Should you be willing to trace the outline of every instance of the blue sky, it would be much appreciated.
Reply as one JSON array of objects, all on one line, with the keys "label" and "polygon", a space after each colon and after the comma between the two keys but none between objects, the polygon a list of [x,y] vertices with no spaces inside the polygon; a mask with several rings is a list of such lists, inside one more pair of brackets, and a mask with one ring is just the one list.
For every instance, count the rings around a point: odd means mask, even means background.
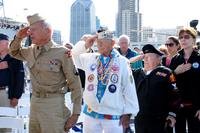
[{"label": "blue sky", "polygon": [[[175,28],[176,26],[183,25],[185,26],[188,25],[189,21],[193,19],[200,19],[199,10],[200,4],[200,0],[141,0],[140,12],[143,14],[142,18],[143,22],[143,26],[150,26],[154,28]],[[68,40],[69,33],[70,11],[70,7],[74,0],[4,0],[5,10],[6,16],[22,21],[26,21],[26,15],[31,14],[38,12],[44,16],[50,21],[54,28],[62,30],[64,36],[64,40]],[[117,10],[117,0],[93,0],[95,4],[96,10],[96,15],[100,18],[103,25],[108,25],[109,28],[113,30],[115,29],[115,21]],[[2,9],[0,9],[1,13],[2,16]],[[26,8],[27,10],[23,10]]]}]

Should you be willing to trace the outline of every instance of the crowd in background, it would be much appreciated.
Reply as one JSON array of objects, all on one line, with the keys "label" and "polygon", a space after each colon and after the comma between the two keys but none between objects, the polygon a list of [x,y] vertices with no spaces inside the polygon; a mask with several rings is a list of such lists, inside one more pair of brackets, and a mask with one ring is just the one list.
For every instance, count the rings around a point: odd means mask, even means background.
[{"label": "crowd in background", "polygon": [[[142,49],[136,48],[130,49],[130,38],[126,35],[121,35],[116,43],[112,32],[103,26],[95,35],[84,35],[77,44],[68,43],[58,47],[52,40],[52,28],[38,13],[28,17],[29,27],[25,27],[19,30],[10,45],[10,53],[8,53],[8,36],[0,33],[0,53],[1,57],[0,64],[0,99],[8,89],[9,96],[3,98],[8,104],[3,104],[0,106],[10,106],[15,107],[22,93],[20,89],[12,89],[13,84],[17,82],[16,75],[12,74],[19,72],[23,78],[24,71],[21,67],[19,60],[25,60],[30,72],[26,75],[32,84],[31,112],[30,117],[30,133],[60,133],[64,131],[68,132],[76,123],[81,112],[81,102],[84,106],[82,111],[85,117],[83,123],[83,131],[86,133],[109,133],[113,132],[118,133],[131,133],[130,124],[131,119],[135,119],[134,123],[136,133],[173,133],[173,127],[176,133],[200,133],[200,59],[199,42],[197,43],[198,34],[197,30],[191,27],[182,28],[179,32],[178,36],[169,36],[164,44],[157,49],[151,44],[145,44]],[[70,91],[72,94],[73,110],[71,112],[64,106],[64,94]],[[28,47],[21,47],[21,40],[29,35],[33,44]],[[15,65],[19,64],[16,70],[10,70],[10,60],[18,59]],[[97,44],[98,51],[96,53],[92,48],[93,44]],[[82,100],[82,90],[84,95]],[[6,80],[2,79],[6,77]]]}]

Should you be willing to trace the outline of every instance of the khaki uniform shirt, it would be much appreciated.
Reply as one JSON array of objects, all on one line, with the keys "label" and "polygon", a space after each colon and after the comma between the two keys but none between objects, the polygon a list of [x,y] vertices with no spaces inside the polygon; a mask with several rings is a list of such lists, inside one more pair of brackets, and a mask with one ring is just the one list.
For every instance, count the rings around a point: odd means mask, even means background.
[{"label": "khaki uniform shirt", "polygon": [[34,44],[26,48],[21,46],[21,42],[22,40],[16,37],[11,43],[10,46],[10,54],[16,58],[22,60],[26,60],[28,64],[28,66],[30,70],[30,74],[32,83],[33,95],[37,95],[56,94],[65,93],[63,92],[65,89],[67,85],[71,90],[71,97],[73,104],[74,102],[73,109],[73,113],[76,114],[80,114],[81,110],[82,92],[82,90],[79,77],[73,61],[71,57],[67,57],[65,54],[66,50],[66,48],[60,46],[56,46],[55,42],[50,41],[46,44],[42,46],[38,46]]}]

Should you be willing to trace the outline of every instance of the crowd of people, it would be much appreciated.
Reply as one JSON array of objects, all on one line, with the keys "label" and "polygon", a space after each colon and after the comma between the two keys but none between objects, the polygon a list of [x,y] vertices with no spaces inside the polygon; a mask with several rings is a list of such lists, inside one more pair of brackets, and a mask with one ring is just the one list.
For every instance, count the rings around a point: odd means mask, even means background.
[{"label": "crowd of people", "polygon": [[[94,35],[84,35],[77,44],[66,43],[62,47],[52,41],[52,28],[46,19],[37,14],[26,17],[30,25],[20,29],[15,36],[10,44],[7,34],[0,34],[0,106],[4,106],[15,107],[23,92],[24,76],[24,71],[22,61],[25,61],[29,69],[32,87],[32,91],[29,130],[30,133],[58,133],[69,132],[71,128],[75,125],[81,112],[84,114],[83,127],[83,133],[132,133],[130,126],[131,119],[134,119],[135,133],[173,133],[173,127],[176,133],[200,133],[200,68],[200,53],[196,47],[197,32],[194,28],[188,27],[181,29],[177,37],[173,36],[169,36],[164,45],[158,49],[151,44],[145,44],[141,50],[137,48],[130,49],[130,38],[126,35],[121,35],[116,43],[113,32],[106,28],[102,28]],[[73,107],[71,111],[66,107],[64,96],[70,90]],[[30,37],[32,45],[26,47],[21,46],[22,40],[27,37]],[[97,44],[98,51],[91,50],[94,44]],[[8,131],[10,129],[4,129],[0,132]]]}]

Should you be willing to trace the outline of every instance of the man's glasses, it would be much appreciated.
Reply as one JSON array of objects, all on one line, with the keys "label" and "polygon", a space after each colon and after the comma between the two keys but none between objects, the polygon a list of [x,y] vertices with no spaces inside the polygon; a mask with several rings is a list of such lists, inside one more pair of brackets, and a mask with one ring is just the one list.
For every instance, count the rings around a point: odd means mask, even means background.
[{"label": "man's glasses", "polygon": [[182,38],[186,39],[190,39],[192,37],[189,35],[182,35],[184,36],[179,36],[179,40],[184,39]]},{"label": "man's glasses", "polygon": [[169,47],[173,47],[174,45],[174,43],[166,43],[165,46]]}]

